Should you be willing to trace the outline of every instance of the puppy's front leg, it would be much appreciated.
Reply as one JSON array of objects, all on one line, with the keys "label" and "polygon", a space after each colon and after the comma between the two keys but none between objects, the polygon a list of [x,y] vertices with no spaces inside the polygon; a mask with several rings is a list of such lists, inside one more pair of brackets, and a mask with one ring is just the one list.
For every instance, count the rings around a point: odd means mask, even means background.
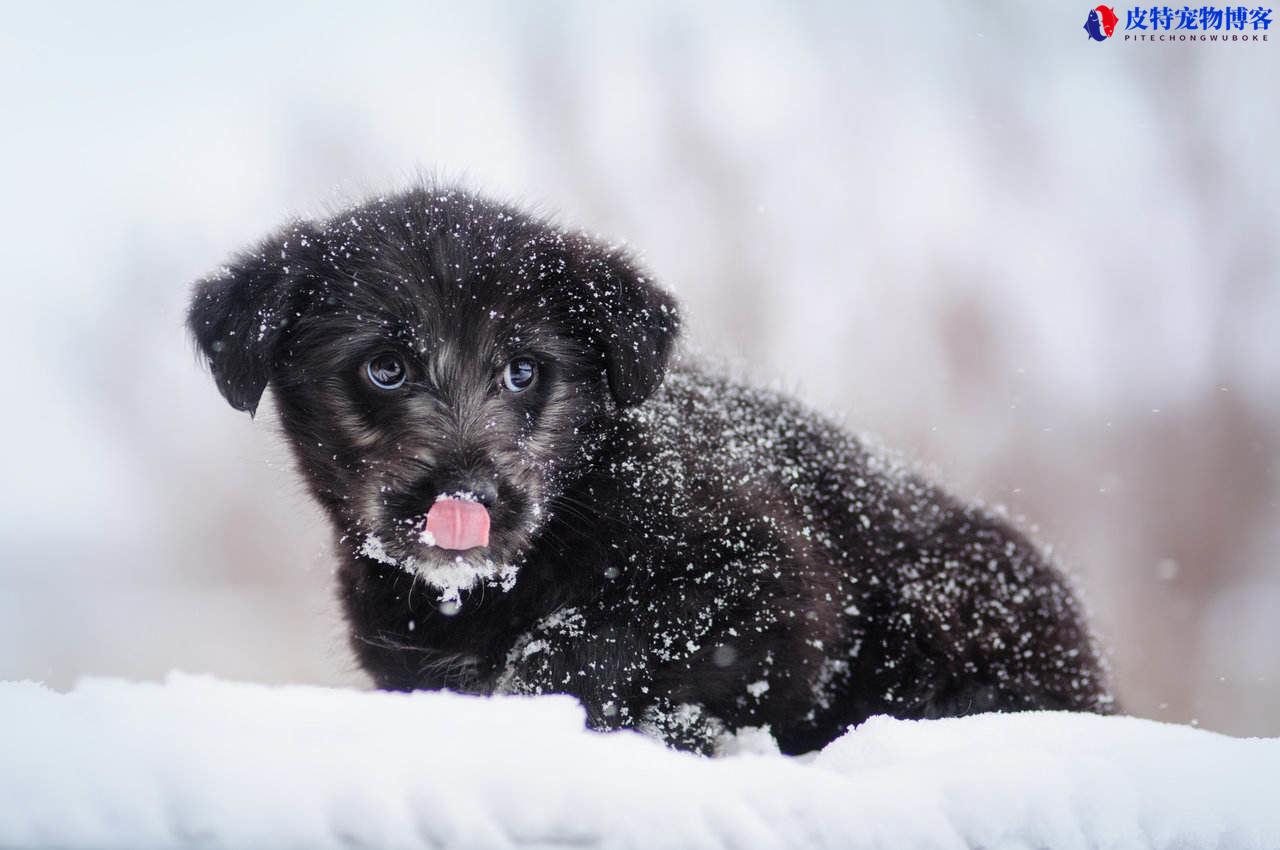
[{"label": "puppy's front leg", "polygon": [[[651,690],[646,686],[636,687],[629,682],[615,687],[601,687],[602,683],[593,678],[591,662],[583,663],[579,652],[561,652],[535,639],[524,643],[524,648],[531,648],[532,655],[511,660],[494,689],[497,693],[526,694],[566,693],[578,698],[586,710],[588,727],[603,731],[631,728],[661,741],[671,748],[711,755],[728,730],[725,724],[699,704],[687,702],[677,703],[667,696],[660,696],[650,701],[630,699],[626,694]],[[638,704],[646,706],[638,711],[631,706]]]},{"label": "puppy's front leg", "polygon": [[629,628],[587,617],[576,608],[565,608],[543,619],[516,641],[493,685],[493,693],[526,694],[567,694],[577,697],[583,704],[592,728],[608,729],[634,725],[638,718],[632,716],[629,697],[634,688],[632,682],[646,674],[637,637]]},{"label": "puppy's front leg", "polygon": [[577,697],[586,709],[588,726],[600,730],[631,728],[656,737],[672,748],[710,754],[726,730],[725,724],[699,704],[676,699],[658,689],[644,636],[634,629],[587,616],[575,609],[565,609],[544,620],[518,641],[508,655],[505,667],[493,686],[494,693],[531,694],[565,693]]}]

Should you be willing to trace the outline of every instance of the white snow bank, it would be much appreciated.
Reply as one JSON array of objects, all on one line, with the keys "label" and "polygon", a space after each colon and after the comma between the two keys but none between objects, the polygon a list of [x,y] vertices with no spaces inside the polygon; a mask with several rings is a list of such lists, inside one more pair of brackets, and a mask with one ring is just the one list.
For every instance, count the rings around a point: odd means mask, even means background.
[{"label": "white snow bank", "polygon": [[0,684],[0,847],[119,848],[425,847],[848,848],[1280,848],[1280,739],[1243,740],[1144,720],[1047,713],[915,722],[873,718],[809,760],[747,754],[713,760],[675,753],[635,734],[600,735],[583,731],[581,711],[570,698],[471,698],[441,693],[404,695],[296,687],[272,688],[175,675],[162,685],[90,679],[64,695],[30,683]]}]

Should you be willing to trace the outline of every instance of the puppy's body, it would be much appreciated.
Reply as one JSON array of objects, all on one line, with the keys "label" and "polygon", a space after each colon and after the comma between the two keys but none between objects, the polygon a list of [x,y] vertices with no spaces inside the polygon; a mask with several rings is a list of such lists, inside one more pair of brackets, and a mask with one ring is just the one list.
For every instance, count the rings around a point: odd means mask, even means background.
[{"label": "puppy's body", "polygon": [[[383,688],[449,688],[472,692],[570,693],[583,701],[593,726],[650,728],[676,746],[707,751],[722,732],[768,724],[785,752],[812,750],[872,713],[917,717],[1038,708],[1108,711],[1111,699],[1077,602],[1056,567],[1002,519],[963,504],[785,398],[683,367],[666,371],[676,325],[675,305],[619,252],[505,208],[452,192],[422,190],[370,204],[322,224],[298,224],[201,286],[190,321],[230,402],[251,410],[266,383],[272,384],[301,469],[337,531],[341,590],[360,662]],[[494,531],[484,548],[444,552],[420,534],[432,502],[456,491],[480,492]],[[360,371],[388,349],[403,363],[409,379],[390,392],[370,387]],[[537,362],[536,383],[506,392],[494,375],[518,359]]]},{"label": "puppy's body", "polygon": [[1077,604],[1059,575],[1026,540],[990,514],[961,504],[786,399],[692,371],[675,370],[654,397],[623,415],[599,440],[591,468],[566,492],[510,591],[468,592],[452,617],[438,611],[437,598],[394,567],[352,557],[341,576],[363,663],[386,688],[450,687],[467,691],[566,692],[581,698],[599,727],[652,725],[677,744],[703,749],[724,729],[769,725],[786,753],[816,748],[870,714],[927,717],[1000,709],[1105,709],[1104,692]]}]

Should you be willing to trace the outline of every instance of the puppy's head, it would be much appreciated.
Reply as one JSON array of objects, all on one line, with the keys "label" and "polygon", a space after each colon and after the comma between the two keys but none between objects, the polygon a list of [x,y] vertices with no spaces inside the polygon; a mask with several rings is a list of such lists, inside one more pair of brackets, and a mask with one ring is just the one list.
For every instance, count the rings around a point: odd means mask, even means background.
[{"label": "puppy's head", "polygon": [[197,287],[187,321],[222,393],[233,407],[253,414],[267,385],[273,386],[282,423],[309,486],[351,546],[369,557],[398,564],[444,589],[465,587],[486,576],[509,578],[554,508],[554,500],[590,457],[592,435],[622,407],[638,404],[656,390],[663,377],[678,327],[675,304],[621,252],[501,206],[448,190],[421,189],[362,206],[323,222],[299,222],[246,253]]}]

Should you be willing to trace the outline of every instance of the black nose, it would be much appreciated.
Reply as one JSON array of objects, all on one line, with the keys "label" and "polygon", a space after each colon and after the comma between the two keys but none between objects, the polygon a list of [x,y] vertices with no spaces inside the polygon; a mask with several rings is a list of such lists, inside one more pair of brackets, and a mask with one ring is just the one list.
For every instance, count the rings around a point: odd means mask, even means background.
[{"label": "black nose", "polygon": [[498,490],[497,483],[492,477],[481,475],[459,475],[440,478],[436,483],[437,495],[451,496],[455,494],[465,494],[487,507],[492,507],[498,498]]}]

